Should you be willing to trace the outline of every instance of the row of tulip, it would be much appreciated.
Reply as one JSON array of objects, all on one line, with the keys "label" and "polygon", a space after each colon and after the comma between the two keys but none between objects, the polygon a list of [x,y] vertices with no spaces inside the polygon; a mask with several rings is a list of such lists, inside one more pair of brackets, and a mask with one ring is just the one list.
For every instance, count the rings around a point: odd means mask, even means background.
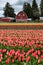
[{"label": "row of tulip", "polygon": [[18,23],[14,24],[16,23],[12,23],[8,24],[10,23],[4,23],[6,24],[2,23],[4,24],[0,23],[0,29],[18,29],[16,30],[20,29],[25,30],[32,29],[36,30],[34,29],[38,30],[36,29],[43,29],[43,24],[39,23]]},{"label": "row of tulip", "polygon": [[[18,60],[20,63],[20,61],[25,62],[29,62],[31,57],[31,56],[37,59],[38,61],[39,64],[42,60],[43,62],[43,54],[42,56],[43,53],[43,49],[42,51],[38,50],[35,51],[34,49],[29,50],[25,53],[23,49],[20,53],[20,50],[14,51],[16,50],[10,50],[4,49],[0,49],[0,61],[1,63],[4,57],[6,59],[5,62],[7,65],[11,60],[14,64],[15,60]],[[42,53],[42,54],[41,55],[41,53]]]},{"label": "row of tulip", "polygon": [[[4,65],[4,64],[9,64],[9,63],[12,63],[12,64],[15,63],[15,62],[17,63],[17,62],[21,62],[24,63],[24,64],[27,63],[28,65],[32,65],[32,64],[34,65],[37,64],[38,65],[39,64],[43,65],[43,30],[0,30],[0,63]],[[18,61],[16,62],[16,61]],[[10,65],[11,65],[11,64]]]}]

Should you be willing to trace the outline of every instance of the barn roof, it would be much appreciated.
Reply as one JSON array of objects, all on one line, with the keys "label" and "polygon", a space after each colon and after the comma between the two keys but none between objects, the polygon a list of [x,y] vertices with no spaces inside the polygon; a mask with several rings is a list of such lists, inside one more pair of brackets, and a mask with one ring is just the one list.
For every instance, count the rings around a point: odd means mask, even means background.
[{"label": "barn roof", "polygon": [[16,16],[17,17],[20,13],[24,13],[28,19],[28,16],[27,15],[24,11],[20,11]]}]

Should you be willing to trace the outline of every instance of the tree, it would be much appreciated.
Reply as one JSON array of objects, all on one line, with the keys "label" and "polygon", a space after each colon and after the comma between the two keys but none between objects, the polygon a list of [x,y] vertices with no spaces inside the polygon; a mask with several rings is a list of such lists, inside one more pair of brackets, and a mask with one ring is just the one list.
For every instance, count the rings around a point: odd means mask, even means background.
[{"label": "tree", "polygon": [[25,2],[23,6],[23,11],[27,14],[28,18],[31,18],[32,16],[32,9],[29,3]]},{"label": "tree", "polygon": [[32,17],[35,21],[35,19],[39,19],[39,11],[38,6],[36,2],[36,0],[33,0],[32,4],[32,8],[33,16]]},{"label": "tree", "polygon": [[41,0],[40,7],[41,13],[42,18],[43,16],[43,0]]},{"label": "tree", "polygon": [[11,5],[7,2],[4,8],[4,16],[7,17],[15,17],[14,9],[13,9]]}]

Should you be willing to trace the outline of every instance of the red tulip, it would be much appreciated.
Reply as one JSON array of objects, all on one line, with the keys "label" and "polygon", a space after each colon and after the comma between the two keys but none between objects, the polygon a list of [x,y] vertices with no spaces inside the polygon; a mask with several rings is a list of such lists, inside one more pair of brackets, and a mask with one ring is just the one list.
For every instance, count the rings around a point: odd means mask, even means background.
[{"label": "red tulip", "polygon": [[10,61],[10,58],[7,58],[6,63],[7,65]]},{"label": "red tulip", "polygon": [[43,55],[39,56],[43,59]]},{"label": "red tulip", "polygon": [[3,49],[3,52],[6,52],[6,49]]},{"label": "red tulip", "polygon": [[42,60],[38,59],[38,63],[42,62],[40,61]]},{"label": "red tulip", "polygon": [[24,61],[24,57],[22,57],[21,60]]},{"label": "red tulip", "polygon": [[39,56],[41,54],[40,51],[40,50],[37,51],[38,53]]},{"label": "red tulip", "polygon": [[36,59],[38,59],[38,55],[36,55]]},{"label": "red tulip", "polygon": [[14,62],[14,59],[12,59],[12,62]]},{"label": "red tulip", "polygon": [[29,62],[30,61],[30,57],[29,55],[26,59],[26,62]]},{"label": "red tulip", "polygon": [[21,57],[18,57],[18,61],[21,61]]},{"label": "red tulip", "polygon": [[0,48],[0,52],[3,52],[2,48],[1,50]]},{"label": "red tulip", "polygon": [[36,57],[36,53],[35,52],[31,54],[33,55],[31,56]]}]

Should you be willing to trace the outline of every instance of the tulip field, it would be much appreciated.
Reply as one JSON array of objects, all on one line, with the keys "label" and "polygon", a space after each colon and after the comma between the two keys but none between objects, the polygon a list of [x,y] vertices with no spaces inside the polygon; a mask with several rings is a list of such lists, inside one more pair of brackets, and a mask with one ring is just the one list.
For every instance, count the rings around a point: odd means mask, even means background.
[{"label": "tulip field", "polygon": [[9,30],[3,29],[5,30],[0,30],[0,65],[43,65],[43,30],[13,30],[15,29],[11,30]]}]

